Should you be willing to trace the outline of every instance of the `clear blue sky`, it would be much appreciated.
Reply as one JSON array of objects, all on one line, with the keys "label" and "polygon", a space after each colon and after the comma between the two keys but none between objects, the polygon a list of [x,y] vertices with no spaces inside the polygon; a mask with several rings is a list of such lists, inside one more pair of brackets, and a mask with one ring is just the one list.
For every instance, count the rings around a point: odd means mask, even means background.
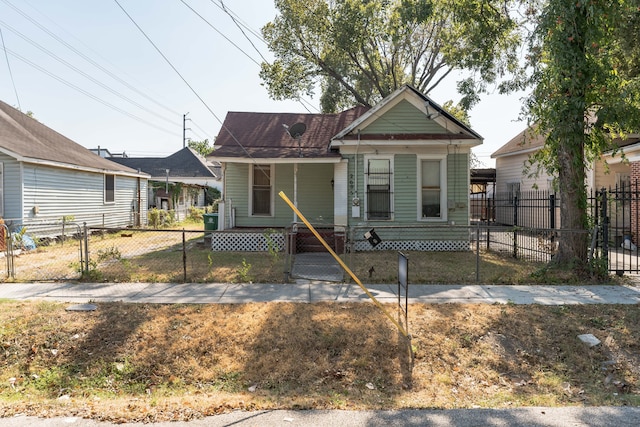
[{"label": "clear blue sky", "polygon": [[[270,100],[258,76],[260,57],[256,48],[268,59],[272,58],[264,43],[250,32],[256,32],[277,14],[271,0],[227,0],[223,3],[235,14],[247,37],[219,6],[220,0],[115,0],[91,1],[69,0],[0,0],[0,27],[4,41],[0,46],[0,100],[34,114],[36,119],[87,148],[103,147],[115,152],[125,151],[132,156],[166,156],[182,148],[182,115],[188,113],[186,138],[214,140],[228,111],[308,112],[300,102]],[[486,167],[494,167],[489,155],[524,128],[524,123],[516,122],[520,107],[520,95],[493,95],[483,95],[483,101],[471,111],[472,128],[485,138],[485,144],[473,150]],[[455,89],[455,80],[451,79],[428,95],[437,103],[458,99]],[[184,82],[117,4],[122,6],[189,84]],[[317,99],[308,99],[310,111],[317,112]],[[203,17],[207,22],[187,7],[185,3]]]}]

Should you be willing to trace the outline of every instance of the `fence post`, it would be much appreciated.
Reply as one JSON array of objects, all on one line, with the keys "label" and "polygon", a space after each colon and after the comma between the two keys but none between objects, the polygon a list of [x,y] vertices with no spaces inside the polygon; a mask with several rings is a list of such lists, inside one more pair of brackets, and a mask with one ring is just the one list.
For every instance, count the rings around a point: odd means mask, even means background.
[{"label": "fence post", "polygon": [[85,274],[89,274],[89,259],[88,238],[88,231],[87,224],[85,221],[83,224],[84,231],[85,251]]},{"label": "fence post", "polygon": [[606,261],[609,267],[609,243],[608,245],[609,237],[608,235],[609,221],[607,209],[607,190],[603,187],[601,190],[601,218],[602,236],[603,244],[602,242],[603,253],[603,257]]},{"label": "fence post", "polygon": [[513,248],[513,257],[517,259],[518,253],[517,228],[518,220],[518,209],[519,203],[518,196],[519,195],[515,194],[513,199],[514,209],[514,214],[513,223],[514,227],[513,236],[514,243]]},{"label": "fence post", "polygon": [[478,221],[476,232],[476,283],[478,284],[480,281],[480,224]]},{"label": "fence post", "polygon": [[183,227],[182,234],[182,240],[183,260],[183,282],[186,283],[187,281],[187,265],[186,244],[185,231]]},{"label": "fence post", "polygon": [[549,224],[551,224],[549,228],[554,229],[556,228],[555,223],[555,217],[556,199],[555,194],[550,194],[549,197],[550,220]]}]

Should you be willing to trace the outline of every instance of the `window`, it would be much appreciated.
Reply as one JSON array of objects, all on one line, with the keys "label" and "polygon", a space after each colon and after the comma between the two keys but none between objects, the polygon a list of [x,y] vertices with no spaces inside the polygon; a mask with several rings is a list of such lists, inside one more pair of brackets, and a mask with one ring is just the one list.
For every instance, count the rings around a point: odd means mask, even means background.
[{"label": "window", "polygon": [[115,202],[115,175],[108,175],[108,174],[104,176],[104,203],[111,203]]},{"label": "window", "polygon": [[391,167],[391,160],[387,158],[383,159],[372,159],[367,160],[366,178],[367,178],[366,188],[367,206],[367,218],[371,219],[386,220],[391,219],[392,204],[391,179],[392,174]]},{"label": "window", "polygon": [[443,219],[443,214],[442,210],[443,204],[443,198],[444,192],[442,187],[443,175],[443,159],[423,159],[421,162],[421,217],[424,219]]},{"label": "window", "polygon": [[251,177],[251,215],[272,215],[272,173],[270,165],[253,165]]}]

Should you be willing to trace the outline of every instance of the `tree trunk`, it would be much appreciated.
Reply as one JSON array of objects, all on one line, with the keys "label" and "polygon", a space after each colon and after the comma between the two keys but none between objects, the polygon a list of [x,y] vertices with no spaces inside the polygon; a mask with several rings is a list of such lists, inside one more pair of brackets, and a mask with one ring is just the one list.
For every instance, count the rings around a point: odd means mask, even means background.
[{"label": "tree trunk", "polygon": [[[586,206],[585,170],[584,157],[584,142],[585,134],[581,123],[575,123],[575,127],[581,128],[564,134],[569,141],[559,145],[558,156],[559,172],[558,176],[561,203],[560,208],[562,232],[559,241],[558,252],[554,260],[560,264],[579,266],[584,266],[587,258],[588,246],[588,236],[586,232],[588,221]],[[574,119],[584,121],[581,116]]]}]

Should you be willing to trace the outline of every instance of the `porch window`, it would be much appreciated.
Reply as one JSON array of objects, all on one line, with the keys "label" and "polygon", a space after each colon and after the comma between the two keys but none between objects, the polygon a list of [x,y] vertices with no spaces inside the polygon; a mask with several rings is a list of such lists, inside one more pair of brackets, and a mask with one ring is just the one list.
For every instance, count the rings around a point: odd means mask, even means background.
[{"label": "porch window", "polygon": [[253,165],[251,181],[252,185],[251,192],[252,197],[251,198],[252,205],[251,210],[252,215],[272,215],[272,171],[270,165]]},{"label": "porch window", "polygon": [[391,167],[391,160],[387,158],[382,159],[378,158],[372,159],[367,160],[366,179],[367,215],[367,219],[386,220],[391,219],[392,205],[392,199],[391,178],[392,174]]},{"label": "porch window", "polygon": [[104,177],[104,203],[111,203],[115,202],[115,175],[105,174]]},{"label": "porch window", "polygon": [[443,179],[442,174],[444,169],[442,159],[423,159],[421,162],[421,217],[424,219],[443,219],[442,206],[442,201],[444,192],[442,186]]}]

